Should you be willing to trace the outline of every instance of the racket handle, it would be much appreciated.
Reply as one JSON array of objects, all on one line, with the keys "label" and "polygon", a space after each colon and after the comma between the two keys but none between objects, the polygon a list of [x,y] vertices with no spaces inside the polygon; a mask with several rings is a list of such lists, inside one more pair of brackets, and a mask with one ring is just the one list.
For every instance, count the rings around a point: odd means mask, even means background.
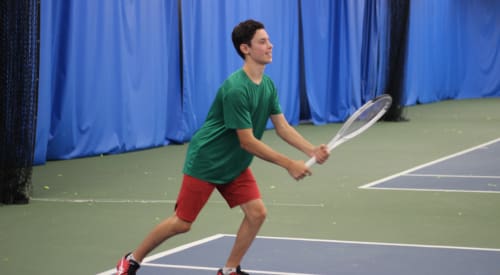
[{"label": "racket handle", "polygon": [[316,158],[314,157],[312,157],[304,164],[309,168],[316,163]]}]

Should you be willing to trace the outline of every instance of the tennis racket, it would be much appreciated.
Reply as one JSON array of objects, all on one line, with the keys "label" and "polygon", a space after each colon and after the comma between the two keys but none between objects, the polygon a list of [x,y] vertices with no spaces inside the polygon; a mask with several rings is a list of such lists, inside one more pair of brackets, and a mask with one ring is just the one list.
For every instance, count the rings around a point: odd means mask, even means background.
[{"label": "tennis racket", "polygon": [[[354,113],[348,119],[334,137],[330,141],[327,145],[328,152],[330,152],[336,147],[360,134],[369,128],[383,116],[392,104],[392,100],[391,96],[384,94],[373,99],[367,102]],[[313,157],[306,162],[306,166],[310,167],[316,163],[315,157]]]}]

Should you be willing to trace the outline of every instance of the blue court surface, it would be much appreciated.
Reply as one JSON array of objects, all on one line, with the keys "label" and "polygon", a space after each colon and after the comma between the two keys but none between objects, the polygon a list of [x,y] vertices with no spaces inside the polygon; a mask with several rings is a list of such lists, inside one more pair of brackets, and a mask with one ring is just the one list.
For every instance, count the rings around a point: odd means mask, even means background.
[{"label": "blue court surface", "polygon": [[[258,237],[251,247],[242,264],[243,269],[252,274],[279,275],[308,275],[312,274],[337,275],[369,275],[466,275],[487,275],[500,274],[500,249],[492,249],[461,247],[415,245],[408,244],[378,243],[288,238]],[[219,234],[199,241],[176,248],[147,258],[143,264],[138,274],[147,275],[167,274],[172,275],[190,274],[195,275],[214,275],[218,268],[223,265],[234,241],[235,236]],[[98,275],[114,274],[114,270],[109,270]]]},{"label": "blue court surface", "polygon": [[434,191],[472,192],[495,193],[500,193],[500,138],[437,160],[362,186],[359,188],[364,188],[401,190]]},{"label": "blue court surface", "polygon": [[[251,274],[282,275],[308,275],[312,274],[335,275],[489,275],[500,274],[500,249],[406,244],[306,239],[258,236],[245,257],[242,265],[243,269]],[[361,188],[408,190],[500,193],[500,138],[414,168],[360,187]],[[146,258],[138,274],[145,275],[167,274],[172,275],[188,274],[195,275],[214,275],[219,268],[223,266],[234,241],[235,236],[219,234]],[[115,274],[114,269],[98,274],[103,275]]]}]

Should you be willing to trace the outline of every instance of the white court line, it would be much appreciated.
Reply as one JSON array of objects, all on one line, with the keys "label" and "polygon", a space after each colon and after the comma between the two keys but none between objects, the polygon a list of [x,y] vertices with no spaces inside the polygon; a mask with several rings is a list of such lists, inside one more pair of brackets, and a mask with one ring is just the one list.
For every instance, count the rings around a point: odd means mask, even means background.
[{"label": "white court line", "polygon": [[[128,199],[94,199],[90,198],[76,199],[54,198],[30,198],[30,200],[35,201],[41,202],[62,203],[73,203],[77,204],[82,203],[99,203],[122,204],[175,204],[177,200],[150,200]],[[266,206],[292,207],[325,207],[324,203],[297,203],[277,202],[272,202],[266,202]],[[227,204],[225,201],[209,200],[206,204]]]},{"label": "white court line", "polygon": [[169,255],[188,249],[197,246],[216,240],[225,236],[222,234],[215,234],[217,235],[210,236],[203,239],[186,244],[157,254],[144,258],[144,262],[150,262]]},{"label": "white court line", "polygon": [[[180,269],[199,270],[216,271],[220,268],[215,267],[211,267],[191,266],[178,265],[164,264],[157,264],[145,263],[144,266],[158,267],[169,268]],[[243,271],[249,272],[252,274],[261,274],[282,275],[317,275],[319,274],[301,273],[279,272],[274,271],[252,270],[246,269]]]},{"label": "white court line", "polygon": [[[431,189],[423,188],[407,188],[387,187],[368,187],[362,189],[383,190],[405,191],[413,191],[434,192],[447,192],[454,193],[452,192],[463,193],[475,193],[494,194],[500,194],[500,191],[493,191],[479,190],[457,189],[441,189],[435,188]],[[363,187],[358,187],[361,188]]]},{"label": "white court line", "polygon": [[[314,242],[337,243],[353,244],[374,245],[388,246],[409,247],[434,248],[447,249],[470,250],[485,251],[500,252],[500,248],[490,248],[472,247],[456,246],[434,245],[413,244],[403,243],[396,243],[376,242],[354,241],[337,240],[323,239],[301,238],[281,237],[260,236],[256,236],[257,239],[271,239],[282,240],[303,241]],[[235,237],[235,235],[231,234],[223,234],[223,236]]]},{"label": "white court line", "polygon": [[[500,142],[500,138],[493,140],[479,145],[442,158],[423,164],[395,174],[381,179],[358,187],[358,188],[363,189],[368,189],[376,185],[389,180],[399,177],[405,174],[409,174],[412,172],[425,167],[459,156],[486,146],[498,142]],[[397,190],[412,190],[414,189],[402,188],[386,188],[376,187],[376,189]],[[447,190],[445,191],[466,192],[472,192],[474,191],[458,190]],[[477,191],[475,192],[488,193],[498,193],[495,191]],[[444,190],[432,189],[431,189],[425,191],[442,191]],[[420,190],[424,191],[424,189],[415,189]]]},{"label": "white court line", "polygon": [[409,173],[411,174],[406,174],[401,176],[416,177],[428,177],[455,178],[477,178],[496,179],[500,179],[500,176],[491,176],[471,175],[455,175],[435,174],[417,174]]},{"label": "white court line", "polygon": [[139,204],[174,204],[177,202],[174,200],[149,200],[127,199],[94,199],[90,198],[76,199],[54,198],[29,198],[33,201],[46,202],[69,203],[107,203],[118,204],[122,203]]}]

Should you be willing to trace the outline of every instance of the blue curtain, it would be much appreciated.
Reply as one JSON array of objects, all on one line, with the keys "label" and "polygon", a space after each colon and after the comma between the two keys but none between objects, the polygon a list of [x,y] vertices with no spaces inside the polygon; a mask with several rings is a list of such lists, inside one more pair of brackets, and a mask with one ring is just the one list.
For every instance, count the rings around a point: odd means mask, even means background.
[{"label": "blue curtain", "polygon": [[231,40],[231,32],[235,25],[244,20],[251,18],[263,22],[274,46],[273,53],[273,63],[266,68],[266,72],[274,81],[277,87],[284,114],[292,124],[297,124],[299,119],[298,58],[298,6],[288,0],[223,1],[215,0],[184,0],[181,7],[182,17],[187,19],[182,21],[183,85],[183,104],[185,128],[189,138],[200,126],[205,118],[211,103],[219,87],[228,75],[242,66],[243,60],[237,55]]},{"label": "blue curtain", "polygon": [[433,102],[448,99],[456,99],[500,96],[500,1],[492,0],[480,0],[476,1],[458,0],[441,1],[425,0],[411,1],[410,11],[409,38],[405,87],[406,105]]},{"label": "blue curtain", "polygon": [[[388,22],[388,0],[272,0],[243,1],[239,0],[150,0],[146,1],[53,0],[41,2],[41,48],[39,96],[35,163],[40,164],[51,159],[64,159],[102,154],[123,152],[187,141],[203,122],[219,86],[228,75],[243,64],[234,50],[230,37],[233,25],[250,17],[264,23],[274,45],[273,62],[265,71],[275,82],[285,115],[292,125],[299,123],[301,107],[307,106],[314,124],[342,122],[363,103],[384,91],[387,74],[388,25],[398,22]],[[404,87],[404,105],[451,99],[500,96],[500,1],[490,0],[420,0],[411,1]]]},{"label": "blue curtain", "polygon": [[390,38],[389,34],[390,30],[389,7],[388,2],[393,0],[376,1],[378,0],[367,0],[364,11],[363,20],[361,56],[361,81],[360,79],[362,101],[365,102],[385,92],[387,77],[387,69],[389,65],[388,53],[389,55]]},{"label": "blue curtain", "polygon": [[39,110],[35,162],[42,163],[47,159],[65,159],[105,153],[115,153],[162,145],[183,140],[180,122],[181,118],[180,77],[178,14],[177,0],[121,1],[88,0],[84,1],[53,0],[42,1],[41,18],[41,55]]},{"label": "blue curtain", "polygon": [[356,109],[362,104],[361,89],[361,54],[363,31],[363,17],[365,6],[365,1],[355,1],[343,0],[339,1],[320,0],[316,1],[301,1],[301,7],[303,22],[303,35],[305,83],[313,123],[320,124],[343,121]]}]

